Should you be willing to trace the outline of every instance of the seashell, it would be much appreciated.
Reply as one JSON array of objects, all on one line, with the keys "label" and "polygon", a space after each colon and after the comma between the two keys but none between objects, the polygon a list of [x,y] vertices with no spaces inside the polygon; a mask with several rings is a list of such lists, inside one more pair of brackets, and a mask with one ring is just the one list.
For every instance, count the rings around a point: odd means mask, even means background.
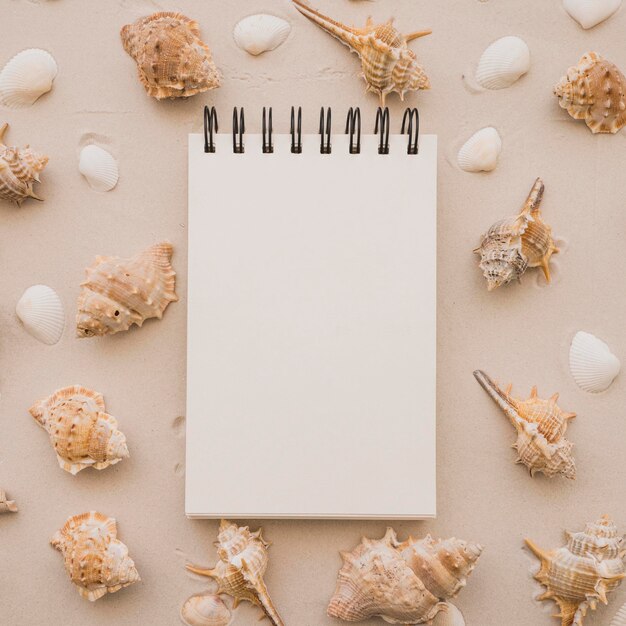
[{"label": "seashell", "polygon": [[172,12],[158,12],[123,27],[120,32],[124,50],[137,62],[139,79],[144,86],[148,95],[160,99],[192,96],[220,86],[220,74],[213,62],[211,51],[201,39],[198,23],[180,13]]},{"label": "seashell", "polygon": [[102,336],[128,330],[133,323],[141,327],[146,319],[155,317],[161,319],[164,311],[169,303],[178,300],[175,290],[175,274],[171,265],[172,245],[166,242],[154,245],[130,259],[115,257],[97,257],[93,265],[86,270],[87,280],[81,284],[82,289],[78,300],[77,329],[77,337]]},{"label": "seashell", "polygon": [[141,580],[133,561],[128,555],[128,547],[117,539],[117,531],[116,520],[100,513],[92,511],[68,518],[65,524],[53,537],[50,543],[56,549],[62,552],[67,573],[81,596],[91,601],[95,601],[108,593],[112,593]]},{"label": "seashell", "polygon": [[380,95],[381,107],[385,106],[386,95],[392,92],[398,93],[402,101],[406,92],[430,88],[430,82],[422,66],[418,63],[415,53],[409,49],[407,44],[414,39],[430,34],[430,30],[417,31],[403,36],[393,25],[393,18],[385,23],[376,25],[370,18],[363,29],[346,26],[320,13],[301,0],[292,0],[300,12],[327,32],[349,47],[361,60],[363,76],[367,84],[367,91],[372,91]]},{"label": "seashell", "polygon": [[329,616],[349,621],[358,621],[377,616],[391,623],[406,624],[431,623],[438,613],[449,611],[446,600],[455,596],[466,584],[467,578],[474,568],[483,548],[479,545],[455,539],[435,540],[429,535],[421,540],[410,539],[400,544],[393,528],[388,528],[384,537],[379,540],[362,539],[360,544],[351,552],[342,552],[343,566],[339,572],[335,592],[327,611]]},{"label": "seashell", "polygon": [[222,519],[216,544],[219,560],[213,569],[204,569],[189,565],[187,569],[195,573],[211,578],[217,582],[219,594],[227,594],[234,598],[234,609],[244,600],[260,607],[273,626],[283,626],[283,622],[270,597],[263,579],[268,563],[268,548],[270,544],[262,538],[261,529],[251,533],[248,527],[241,527]]},{"label": "seashell", "polygon": [[457,607],[450,603],[445,603],[441,610],[436,615],[432,623],[432,626],[465,626],[465,620],[461,612]]},{"label": "seashell", "polygon": [[43,343],[49,345],[54,345],[60,340],[65,326],[65,318],[64,309],[60,297],[52,288],[44,285],[33,285],[26,290],[16,305],[16,313],[28,333]]},{"label": "seashell", "polygon": [[521,38],[514,36],[507,36],[499,39],[488,46],[480,57],[475,74],[476,81],[483,87],[492,90],[507,88],[513,84],[523,75],[528,72],[530,65],[530,52],[528,46]]},{"label": "seashell", "polygon": [[47,398],[36,403],[29,410],[32,416],[48,433],[60,467],[73,475],[90,466],[100,470],[129,457],[125,435],[117,429],[117,420],[105,412],[103,395],[80,386],[71,386],[59,390]]},{"label": "seashell", "polygon": [[182,622],[188,626],[228,626],[232,617],[231,612],[223,601],[218,595],[212,594],[198,594],[190,597],[182,606],[180,616]]},{"label": "seashell", "polygon": [[624,604],[618,611],[613,618],[609,626],[626,626],[626,604]]},{"label": "seashell", "polygon": [[14,500],[8,500],[6,493],[3,489],[0,488],[0,514],[11,512],[17,512],[18,508]]},{"label": "seashell", "polygon": [[527,546],[540,561],[541,566],[534,578],[546,587],[546,591],[539,599],[552,599],[559,605],[562,626],[581,626],[588,609],[595,610],[599,601],[608,604],[607,594],[617,588],[626,574],[626,570],[623,559],[626,553],[622,548],[623,537],[617,533],[617,529],[610,517],[606,515],[596,522],[587,524],[584,531],[574,533],[566,532],[567,544],[560,548],[547,552],[541,549],[529,539],[525,540]]},{"label": "seashell", "polygon": [[273,50],[284,43],[290,32],[291,28],[290,24],[286,21],[276,16],[265,14],[258,14],[249,16],[243,19],[236,24],[233,34],[235,41],[239,47],[252,55],[258,55],[264,52]]},{"label": "seashell", "polygon": [[613,15],[621,6],[622,0],[563,0],[563,5],[567,13],[585,29],[589,29],[604,21]]},{"label": "seashell", "polygon": [[492,127],[486,127],[473,134],[465,143],[458,152],[457,160],[460,167],[465,171],[470,172],[490,171],[495,170],[502,146],[502,142],[497,130]]},{"label": "seashell", "polygon": [[111,190],[116,186],[119,177],[118,166],[114,157],[106,150],[96,145],[91,144],[86,146],[81,150],[79,160],[79,171],[87,180],[89,184],[94,190],[106,192]]},{"label": "seashell", "polygon": [[480,266],[487,281],[489,291],[515,280],[519,280],[527,268],[541,267],[547,281],[550,282],[550,273],[549,262],[552,255],[559,252],[552,237],[552,228],[543,222],[539,206],[543,197],[544,185],[541,179],[537,178],[521,211],[517,216],[504,219],[493,224],[483,237],[481,245],[473,251],[481,256]]},{"label": "seashell", "polygon": [[561,108],[566,109],[572,118],[584,120],[592,133],[617,133],[626,123],[626,78],[617,66],[594,52],[587,52],[580,60],[577,65],[569,68],[566,75],[554,86],[554,93],[558,98]]},{"label": "seashell", "polygon": [[608,345],[590,333],[579,331],[574,337],[570,347],[569,362],[571,374],[580,388],[586,391],[594,393],[602,392],[608,388],[620,371],[621,365],[620,361],[610,350]]},{"label": "seashell", "polygon": [[26,49],[14,56],[4,67],[0,73],[0,104],[13,109],[25,108],[31,105],[42,95],[51,90],[53,81],[57,75],[58,69],[55,59],[47,51],[39,49]]},{"label": "seashell", "polygon": [[515,399],[510,395],[512,384],[504,391],[481,370],[475,370],[474,375],[479,383],[507,416],[517,432],[517,439],[513,447],[518,455],[516,462],[525,465],[533,476],[536,472],[540,472],[551,478],[558,475],[574,480],[576,473],[575,463],[571,453],[573,444],[564,437],[570,419],[574,418],[577,414],[563,412],[556,404],[559,394],[555,394],[548,400],[538,399],[536,386],[532,388],[530,396],[527,400]]},{"label": "seashell", "polygon": [[43,200],[33,192],[33,183],[40,182],[39,174],[48,163],[48,156],[32,151],[28,145],[23,148],[9,147],[4,144],[4,137],[9,125],[5,123],[0,128],[0,198],[15,202],[19,207],[26,198],[32,198],[36,200]]}]

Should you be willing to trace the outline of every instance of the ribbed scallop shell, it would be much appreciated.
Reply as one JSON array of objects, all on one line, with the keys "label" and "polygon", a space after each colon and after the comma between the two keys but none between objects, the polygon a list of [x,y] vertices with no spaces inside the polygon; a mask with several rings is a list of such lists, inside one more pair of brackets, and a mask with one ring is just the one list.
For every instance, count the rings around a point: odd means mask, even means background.
[{"label": "ribbed scallop shell", "polygon": [[461,612],[457,607],[450,603],[446,603],[437,614],[432,622],[432,626],[466,626],[465,620]]},{"label": "ribbed scallop shell", "polygon": [[482,87],[493,90],[502,89],[510,86],[530,69],[530,52],[528,46],[521,38],[514,36],[506,36],[497,40],[485,49],[478,63],[475,75],[476,80]]},{"label": "ribbed scallop shell", "polygon": [[626,626],[626,604],[624,604],[617,612],[614,616],[609,626]]},{"label": "ribbed scallop shell", "polygon": [[67,573],[81,596],[91,601],[95,601],[108,593],[112,593],[141,580],[133,561],[128,555],[128,547],[117,539],[116,520],[94,511],[70,517],[62,528],[51,539],[51,545],[62,553]]},{"label": "ribbed scallop shell", "polygon": [[16,306],[16,313],[27,332],[40,341],[48,345],[55,345],[62,336],[65,324],[65,315],[63,305],[59,296],[53,289],[45,285],[35,285],[28,288],[21,297]]},{"label": "ribbed scallop shell", "polygon": [[563,5],[568,14],[575,20],[585,29],[589,29],[604,21],[613,15],[621,6],[622,0],[563,0]]},{"label": "ribbed scallop shell", "polygon": [[8,500],[6,492],[0,488],[0,514],[12,512],[17,512],[18,508],[14,500]]},{"label": "ribbed scallop shell", "polygon": [[180,613],[181,621],[188,626],[229,626],[232,616],[231,612],[218,595],[214,594],[198,594],[187,599],[183,605]]},{"label": "ribbed scallop shell", "polygon": [[90,144],[81,149],[79,160],[79,172],[85,177],[89,184],[94,190],[104,192],[112,190],[118,182],[119,174],[117,162],[113,156],[106,150],[94,144]]},{"label": "ribbed scallop shell", "polygon": [[26,49],[15,56],[6,64],[0,73],[0,104],[15,109],[24,108],[30,106],[42,95],[51,90],[53,81],[57,74],[58,68],[55,60],[47,51],[39,49]]},{"label": "ribbed scallop shell", "polygon": [[282,44],[289,35],[291,28],[290,24],[286,21],[273,15],[265,14],[257,14],[248,16],[237,23],[234,29],[233,34],[235,41],[240,48],[252,55],[258,55],[264,52],[273,50]]},{"label": "ribbed scallop shell", "polygon": [[606,390],[611,384],[621,369],[621,364],[619,360],[611,351],[608,345],[590,333],[579,331],[574,337],[570,346],[569,361],[570,371],[574,379],[580,388],[591,393],[597,393]]},{"label": "ribbed scallop shell", "polygon": [[494,127],[486,127],[473,134],[464,144],[458,152],[457,160],[460,167],[465,171],[470,172],[490,171],[495,170],[502,147],[502,141],[498,132]]}]

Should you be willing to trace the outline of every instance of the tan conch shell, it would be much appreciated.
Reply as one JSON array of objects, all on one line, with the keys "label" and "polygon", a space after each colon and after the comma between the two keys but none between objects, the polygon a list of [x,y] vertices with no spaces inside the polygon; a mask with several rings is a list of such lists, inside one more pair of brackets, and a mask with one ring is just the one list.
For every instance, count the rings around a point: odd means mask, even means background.
[{"label": "tan conch shell", "polygon": [[51,545],[62,552],[66,569],[71,581],[77,588],[81,596],[94,601],[109,593],[113,593],[140,580],[140,578],[133,561],[129,556],[127,546],[117,539],[116,520],[94,511],[69,517],[65,524],[51,539]]},{"label": "tan conch shell", "polygon": [[129,259],[114,257],[96,257],[95,263],[86,270],[87,280],[81,284],[82,289],[78,300],[77,329],[77,337],[102,336],[128,330],[133,323],[141,327],[145,320],[154,317],[161,319],[164,311],[169,303],[178,300],[175,290],[175,275],[170,262],[173,249],[170,243],[162,242]]},{"label": "tan conch shell", "polygon": [[524,541],[541,562],[541,566],[534,578],[546,587],[546,591],[539,599],[553,599],[559,606],[562,626],[581,626],[588,609],[595,610],[599,601],[607,605],[607,594],[617,588],[626,575],[626,571],[623,560],[626,553],[622,548],[623,537],[617,533],[617,528],[609,516],[606,515],[594,523],[588,523],[584,531],[574,533],[566,532],[567,545],[548,552],[541,549],[528,538]]},{"label": "tan conch shell", "polygon": [[273,626],[283,626],[283,622],[270,597],[263,579],[268,563],[268,548],[270,544],[263,539],[260,529],[251,533],[248,527],[241,527],[222,519],[216,544],[219,560],[213,569],[205,569],[188,565],[187,569],[195,573],[214,579],[218,585],[218,593],[228,594],[234,598],[234,609],[242,601],[248,601],[260,607],[268,618]]},{"label": "tan conch shell", "polygon": [[18,508],[14,500],[8,500],[6,493],[3,489],[0,488],[0,514],[4,513],[13,512],[17,512]]},{"label": "tan conch shell", "polygon": [[124,434],[117,429],[117,420],[105,412],[105,404],[101,394],[79,386],[71,386],[59,390],[47,398],[38,402],[30,408],[30,413],[48,433],[60,466],[65,470],[74,475],[83,469],[90,466],[100,470],[117,463],[123,459],[128,458],[129,454]]},{"label": "tan conch shell", "polygon": [[344,25],[320,13],[301,0],[292,0],[300,12],[323,29],[346,45],[361,58],[362,74],[367,84],[367,91],[373,91],[380,96],[381,104],[384,108],[386,95],[392,92],[397,92],[403,101],[405,92],[430,88],[430,82],[423,67],[419,64],[414,53],[407,44],[414,39],[430,34],[431,30],[417,31],[403,36],[393,25],[393,18],[385,23],[376,25],[369,17],[364,28],[355,28]]},{"label": "tan conch shell", "polygon": [[455,597],[464,586],[482,551],[481,545],[455,539],[435,540],[429,535],[421,540],[410,539],[400,544],[393,529],[389,527],[381,540],[372,540],[364,537],[359,545],[351,552],[342,552],[343,566],[339,572],[335,592],[328,607],[328,615],[348,621],[360,621],[377,615],[390,623],[403,624],[430,624],[439,612],[448,610],[446,600]]},{"label": "tan conch shell", "polygon": [[48,157],[31,150],[28,145],[23,148],[9,147],[4,144],[4,137],[9,125],[5,123],[0,128],[0,198],[15,202],[19,207],[26,198],[32,198],[36,200],[43,200],[33,192],[33,186],[35,182],[40,182],[39,173],[44,169],[48,162]]},{"label": "tan conch shell", "polygon": [[520,278],[527,268],[541,267],[548,283],[550,280],[549,262],[552,255],[559,252],[552,237],[552,229],[543,220],[539,208],[544,190],[544,185],[541,179],[537,178],[520,213],[516,216],[501,220],[492,225],[484,236],[480,246],[473,251],[481,256],[480,266],[487,281],[489,291]]},{"label": "tan conch shell", "polygon": [[149,95],[159,99],[182,97],[188,97],[220,86],[220,74],[213,62],[210,49],[200,38],[198,23],[179,13],[171,12],[158,12],[138,20],[134,23],[124,26],[121,30],[121,37],[124,49],[137,62],[139,78]]},{"label": "tan conch shell", "polygon": [[593,133],[617,133],[626,123],[626,78],[617,66],[594,52],[589,52],[582,56],[577,65],[569,68],[566,75],[555,85],[554,92],[559,100],[559,104],[575,119],[583,119]]},{"label": "tan conch shell", "polygon": [[517,431],[517,441],[512,447],[518,452],[517,463],[525,465],[533,476],[535,472],[541,472],[550,478],[560,474],[569,479],[574,479],[576,474],[575,463],[571,452],[573,444],[563,436],[570,420],[577,414],[563,412],[556,403],[559,393],[555,394],[548,400],[538,399],[536,386],[532,388],[530,397],[526,400],[515,399],[510,395],[512,384],[504,391],[483,372],[478,370],[474,372],[475,378],[506,415]]}]

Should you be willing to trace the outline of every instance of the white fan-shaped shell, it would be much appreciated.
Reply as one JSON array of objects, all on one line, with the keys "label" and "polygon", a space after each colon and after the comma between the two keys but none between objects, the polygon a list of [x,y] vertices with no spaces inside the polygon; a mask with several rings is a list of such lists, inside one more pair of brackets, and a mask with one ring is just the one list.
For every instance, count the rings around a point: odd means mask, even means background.
[{"label": "white fan-shaped shell", "polygon": [[106,150],[94,144],[91,144],[84,147],[81,151],[79,159],[79,171],[86,179],[91,187],[98,191],[109,191],[115,187],[118,181],[119,175],[118,166],[114,157]]},{"label": "white fan-shaped shell", "polygon": [[223,601],[218,595],[212,594],[199,594],[190,597],[186,600],[181,609],[180,616],[182,622],[188,626],[227,626],[231,620],[231,612]]},{"label": "white fan-shaped shell", "polygon": [[448,602],[442,610],[437,613],[432,623],[432,626],[465,626],[465,620],[460,610],[452,604]]},{"label": "white fan-shaped shell", "polygon": [[458,152],[457,160],[460,167],[464,170],[470,172],[491,171],[495,169],[502,146],[502,142],[497,130],[492,127],[487,127],[478,131],[468,139]]},{"label": "white fan-shaped shell", "polygon": [[284,42],[289,34],[291,27],[288,22],[276,16],[265,14],[255,14],[247,17],[238,22],[235,27],[233,34],[235,41],[239,47],[253,55],[258,55],[266,51],[274,50]]},{"label": "white fan-shaped shell", "polygon": [[580,330],[574,337],[570,348],[569,361],[571,374],[580,388],[586,391],[595,393],[603,391],[608,388],[621,369],[621,362],[610,350],[607,344],[591,334]]},{"label": "white fan-shaped shell", "polygon": [[51,90],[53,81],[57,74],[58,69],[55,59],[47,51],[39,49],[26,49],[15,56],[6,64],[0,73],[0,103],[8,107],[16,109],[30,106],[42,95]]},{"label": "white fan-shaped shell", "polygon": [[563,6],[567,13],[585,29],[590,29],[612,16],[621,6],[623,0],[563,0]]},{"label": "white fan-shaped shell", "polygon": [[475,75],[476,80],[482,87],[495,90],[509,87],[528,71],[530,66],[530,52],[528,46],[521,38],[514,36],[507,36],[497,40],[487,47],[479,60]]},{"label": "white fan-shaped shell", "polygon": [[626,626],[626,604],[624,604],[618,611],[613,618],[609,626]]},{"label": "white fan-shaped shell", "polygon": [[65,317],[62,303],[57,293],[49,287],[44,285],[34,285],[26,290],[16,305],[16,312],[18,316],[28,333],[43,343],[50,345],[56,344],[61,339],[65,323]]}]

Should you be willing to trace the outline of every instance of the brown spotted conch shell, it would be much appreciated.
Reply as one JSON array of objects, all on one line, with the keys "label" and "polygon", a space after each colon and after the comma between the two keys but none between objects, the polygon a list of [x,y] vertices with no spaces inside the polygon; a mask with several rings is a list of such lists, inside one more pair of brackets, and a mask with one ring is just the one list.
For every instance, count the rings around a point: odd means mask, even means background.
[{"label": "brown spotted conch shell", "polygon": [[376,25],[369,17],[364,28],[356,28],[344,25],[320,13],[301,0],[292,0],[298,10],[313,22],[347,46],[361,58],[362,74],[367,84],[367,90],[378,94],[384,108],[386,95],[392,92],[397,92],[403,101],[405,92],[430,88],[430,82],[423,67],[418,63],[415,53],[408,47],[408,43],[414,39],[430,34],[430,30],[417,31],[403,36],[393,25],[393,18],[385,23]]},{"label": "brown spotted conch shell", "polygon": [[129,259],[114,257],[97,257],[95,263],[86,270],[87,280],[81,284],[81,292],[78,300],[77,329],[77,336],[82,338],[112,334],[129,329],[132,324],[142,325],[145,320],[151,318],[161,318],[165,309],[169,303],[178,300],[175,290],[175,274],[171,265],[172,245],[166,242],[162,242]]},{"label": "brown spotted conch shell", "polygon": [[0,514],[11,512],[17,512],[18,508],[14,500],[8,500],[6,493],[3,489],[0,488]]},{"label": "brown spotted conch shell", "polygon": [[219,560],[213,569],[205,569],[190,565],[186,568],[193,572],[211,578],[218,583],[218,594],[227,594],[234,598],[234,609],[242,601],[248,601],[260,607],[273,626],[283,626],[283,622],[270,597],[263,579],[268,563],[268,544],[261,535],[261,529],[251,533],[248,527],[241,527],[222,519],[216,544]]},{"label": "brown spotted conch shell", "polygon": [[527,466],[532,477],[537,472],[543,473],[550,478],[559,475],[573,480],[577,474],[572,452],[573,444],[563,436],[570,420],[577,414],[564,412],[557,406],[558,392],[546,401],[538,397],[536,387],[532,388],[530,396],[527,400],[514,399],[510,394],[512,386],[503,391],[485,372],[478,370],[473,373],[478,382],[505,414],[517,432],[517,439],[513,447],[518,455],[516,462]]},{"label": "brown spotted conch shell", "polygon": [[213,62],[210,49],[200,38],[198,23],[179,13],[171,12],[158,12],[123,27],[121,31],[121,37],[124,49],[137,62],[139,78],[149,95],[158,99],[188,97],[220,86],[220,74]]},{"label": "brown spotted conch shell", "polygon": [[594,52],[587,52],[580,60],[577,65],[569,68],[566,75],[555,85],[554,92],[558,98],[560,106],[568,111],[573,118],[584,120],[592,133],[617,133],[626,123],[626,78],[617,66]]},{"label": "brown spotted conch shell", "polygon": [[113,593],[140,580],[139,575],[133,561],[129,556],[127,546],[117,539],[116,520],[94,511],[92,511],[68,518],[64,526],[51,538],[51,545],[62,552],[66,569],[71,581],[77,588],[81,596],[91,601],[95,601],[108,593]]},{"label": "brown spotted conch shell", "polygon": [[378,541],[364,538],[352,552],[342,552],[343,566],[339,572],[335,592],[328,607],[328,615],[347,621],[359,621],[376,616],[394,624],[430,624],[439,612],[451,612],[446,601],[455,597],[466,584],[467,578],[474,568],[483,548],[479,545],[455,539],[435,540],[429,535],[418,541],[411,537],[405,542],[398,542],[395,531],[389,527],[384,537]]},{"label": "brown spotted conch shell", "polygon": [[125,435],[117,429],[117,420],[105,412],[104,398],[101,394],[79,386],[73,386],[61,389],[45,399],[38,402],[30,408],[30,413],[35,419],[48,433],[60,467],[74,475],[88,466],[100,470],[116,463],[129,456]]},{"label": "brown spotted conch shell", "polygon": [[560,609],[561,626],[581,626],[588,609],[595,610],[599,602],[608,603],[607,594],[617,588],[626,575],[626,571],[623,560],[626,553],[622,548],[623,537],[617,533],[617,529],[610,517],[605,515],[598,521],[587,524],[584,531],[574,533],[566,532],[567,545],[554,550],[544,551],[529,539],[525,540],[528,547],[540,561],[540,568],[534,578],[547,588],[539,600],[552,600],[557,603]]}]

